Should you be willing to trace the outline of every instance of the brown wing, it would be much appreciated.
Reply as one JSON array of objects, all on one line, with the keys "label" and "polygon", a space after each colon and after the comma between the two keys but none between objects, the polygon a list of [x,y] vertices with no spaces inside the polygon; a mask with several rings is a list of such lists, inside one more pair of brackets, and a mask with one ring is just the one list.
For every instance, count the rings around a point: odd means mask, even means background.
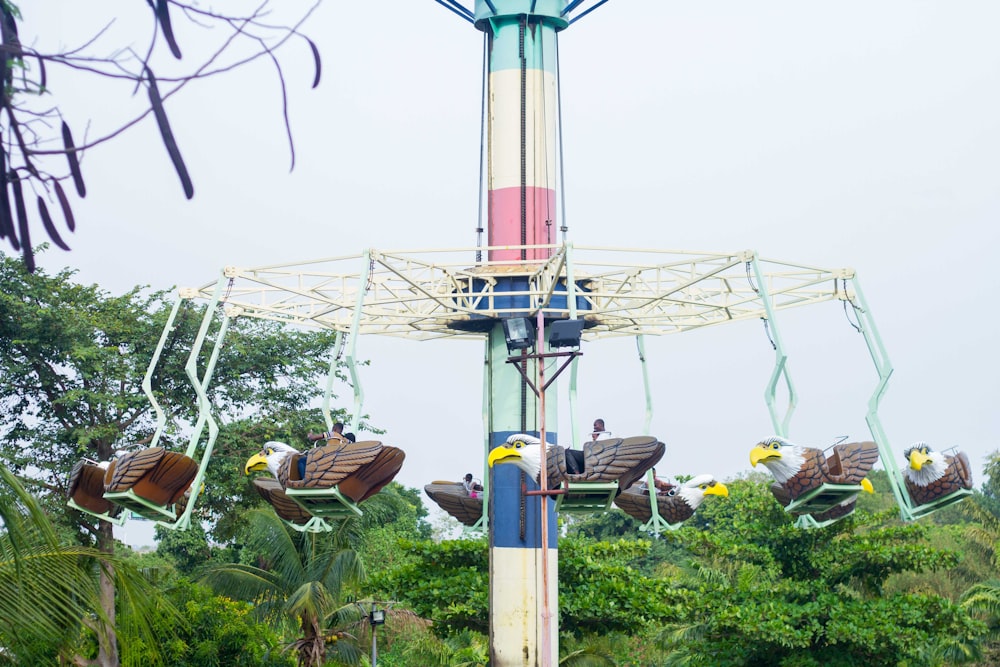
[{"label": "brown wing", "polygon": [[879,458],[878,448],[875,442],[866,441],[864,442],[847,443],[835,446],[831,454],[825,461],[825,472],[830,482],[838,484],[859,484],[869,473]]},{"label": "brown wing", "polygon": [[307,523],[312,515],[288,497],[278,480],[273,478],[259,477],[253,480],[254,489],[272,506],[279,517],[288,522],[300,525]]},{"label": "brown wing", "polygon": [[798,472],[782,485],[790,498],[794,499],[820,486],[829,480],[826,471],[825,457],[821,449],[805,448],[803,454],[805,459]]},{"label": "brown wing", "polygon": [[772,494],[775,498],[783,507],[787,507],[791,503],[792,498],[787,489],[783,486],[777,483],[773,483],[770,488]]},{"label": "brown wing", "polygon": [[639,489],[638,485],[634,485],[622,491],[612,502],[627,514],[639,521],[644,523],[650,520],[652,515],[649,496],[647,491]]},{"label": "brown wing", "polygon": [[395,477],[402,467],[405,457],[405,453],[396,447],[382,446],[374,460],[358,468],[357,472],[343,479],[338,486],[341,493],[357,503],[362,502],[377,493]]},{"label": "brown wing", "polygon": [[110,513],[115,514],[114,510],[119,508],[103,498],[104,490],[104,478],[105,470],[97,465],[81,460],[76,464],[71,472],[67,495],[79,506],[91,512],[98,514]]},{"label": "brown wing", "polygon": [[152,470],[161,460],[166,451],[161,447],[154,447],[135,452],[130,452],[117,459],[115,468],[107,485],[106,492],[123,492],[132,488],[141,478]]},{"label": "brown wing", "polygon": [[176,502],[190,486],[197,473],[198,465],[194,460],[182,454],[166,451],[160,447],[153,447],[126,455],[118,460],[110,482],[106,488],[106,492],[122,492],[130,489],[138,496],[156,505],[167,506]]},{"label": "brown wing", "polygon": [[549,489],[556,489],[567,476],[568,472],[566,460],[567,452],[563,446],[549,444],[546,446],[547,480]]},{"label": "brown wing", "polygon": [[[360,467],[374,461],[382,447],[379,441],[363,441],[358,443],[344,444],[336,443],[313,449],[302,455],[306,457],[305,472],[302,479],[295,479],[298,471],[290,470],[290,477],[286,483],[286,488],[331,488],[338,485],[342,480],[358,471]],[[288,456],[286,462],[290,463],[294,456]]]},{"label": "brown wing", "polygon": [[463,524],[469,526],[475,525],[483,515],[483,499],[481,495],[475,498],[471,497],[461,483],[435,482],[424,486],[425,493],[446,512]]},{"label": "brown wing", "polygon": [[953,468],[958,481],[962,488],[971,490],[973,486],[972,471],[967,455],[963,452],[958,452],[949,462],[949,468]]},{"label": "brown wing", "polygon": [[628,488],[660,460],[665,451],[665,445],[652,436],[640,436],[621,439],[609,439],[588,443],[584,446],[585,472],[580,475],[566,475],[570,481],[618,481],[621,489]]},{"label": "brown wing", "polygon": [[658,508],[658,512],[669,524],[676,524],[688,520],[694,513],[694,509],[689,505],[678,495],[670,496],[657,494]]}]

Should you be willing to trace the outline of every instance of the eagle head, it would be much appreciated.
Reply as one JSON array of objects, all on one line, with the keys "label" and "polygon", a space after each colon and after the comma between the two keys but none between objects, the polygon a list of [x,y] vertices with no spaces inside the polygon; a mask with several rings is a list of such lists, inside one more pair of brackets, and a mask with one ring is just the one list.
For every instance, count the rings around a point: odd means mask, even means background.
[{"label": "eagle head", "polygon": [[926,443],[920,442],[913,445],[903,453],[909,463],[904,473],[908,479],[919,486],[925,486],[941,478],[947,470],[947,462],[944,454],[933,450]]},{"label": "eagle head", "polygon": [[494,464],[513,463],[523,470],[532,479],[538,480],[541,466],[541,441],[536,437],[525,434],[515,434],[508,437],[505,443],[493,449],[490,453],[488,459],[488,464],[491,468]]},{"label": "eagle head", "polygon": [[805,460],[802,452],[802,448],[791,443],[780,437],[775,436],[765,439],[750,450],[750,461],[753,466],[763,462],[779,484],[783,484],[798,472]]},{"label": "eagle head", "polygon": [[279,469],[282,463],[287,456],[298,451],[284,443],[276,441],[267,441],[262,450],[248,459],[245,465],[245,474],[248,475],[253,471],[259,471],[266,470],[270,471],[273,476],[277,477]]},{"label": "eagle head", "polygon": [[690,480],[680,485],[676,493],[693,509],[697,509],[707,495],[715,495],[728,497],[728,489],[723,483],[715,481],[712,475],[704,474],[696,476]]}]

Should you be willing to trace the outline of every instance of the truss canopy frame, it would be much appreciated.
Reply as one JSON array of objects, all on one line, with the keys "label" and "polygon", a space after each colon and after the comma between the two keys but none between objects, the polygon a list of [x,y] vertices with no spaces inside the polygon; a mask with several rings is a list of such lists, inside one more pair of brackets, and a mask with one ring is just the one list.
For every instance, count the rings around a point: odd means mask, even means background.
[{"label": "truss canopy frame", "polygon": [[[231,316],[246,316],[364,335],[384,335],[421,340],[449,337],[481,339],[498,318],[542,314],[549,319],[569,318],[573,309],[586,323],[583,340],[620,336],[663,335],[731,322],[768,317],[757,281],[763,281],[773,309],[778,310],[838,299],[836,280],[854,278],[853,268],[832,269],[760,258],[751,250],[723,253],[566,245],[524,246],[528,250],[547,249],[549,258],[515,263],[475,260],[476,252],[495,249],[479,247],[414,251],[368,249],[360,254],[252,268],[226,267],[220,280],[228,281],[224,301]],[[208,299],[219,285],[214,282],[184,292]],[[750,267],[755,258],[762,270],[751,274]]]}]

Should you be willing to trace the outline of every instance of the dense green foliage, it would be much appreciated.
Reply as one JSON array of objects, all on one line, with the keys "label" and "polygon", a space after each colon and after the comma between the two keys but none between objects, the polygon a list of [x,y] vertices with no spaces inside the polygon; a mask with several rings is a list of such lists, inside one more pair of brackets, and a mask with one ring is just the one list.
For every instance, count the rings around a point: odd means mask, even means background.
[{"label": "dense green foliage", "polygon": [[[229,338],[231,356],[220,359],[211,392],[222,425],[198,510],[202,523],[185,532],[159,531],[159,550],[152,555],[111,554],[110,527],[64,509],[62,496],[69,467],[81,457],[106,458],[116,449],[143,446],[155,426],[153,412],[138,386],[168,311],[164,295],[135,290],[118,298],[71,282],[71,274],[28,276],[14,260],[0,260],[0,404],[0,451],[20,480],[0,467],[0,664],[54,664],[59,660],[93,661],[115,641],[97,641],[113,628],[124,665],[362,665],[372,635],[363,613],[374,601],[388,609],[388,622],[377,632],[384,666],[487,664],[489,550],[484,539],[433,543],[419,492],[393,483],[364,504],[364,516],[335,523],[333,533],[299,534],[282,524],[252,489],[242,470],[247,456],[267,439],[304,445],[303,433],[324,427],[321,414],[308,406],[329,364],[330,336],[282,331],[268,324],[236,321]],[[990,459],[981,492],[914,524],[901,524],[882,472],[871,475],[879,494],[863,497],[854,516],[821,530],[798,530],[757,476],[729,482],[730,497],[705,503],[683,529],[654,538],[641,539],[636,522],[618,511],[566,522],[559,546],[560,647],[563,665],[839,666],[931,667],[1000,663],[1000,453]],[[183,449],[191,427],[193,395],[182,369],[202,312],[185,305],[153,387],[169,418],[162,444]],[[92,549],[79,527],[106,541]],[[116,597],[108,605],[102,573]],[[21,482],[40,495],[49,515]]]}]

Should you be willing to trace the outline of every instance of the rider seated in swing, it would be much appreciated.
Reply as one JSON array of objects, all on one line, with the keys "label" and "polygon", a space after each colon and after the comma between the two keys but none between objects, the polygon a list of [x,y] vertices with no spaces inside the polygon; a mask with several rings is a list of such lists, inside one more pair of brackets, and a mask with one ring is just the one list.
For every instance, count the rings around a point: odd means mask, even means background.
[{"label": "rider seated in swing", "polygon": [[463,486],[470,497],[474,498],[478,497],[478,493],[484,491],[484,487],[474,479],[472,473],[467,473],[463,480]]},{"label": "rider seated in swing", "polygon": [[[665,494],[670,492],[676,486],[657,477],[655,467],[650,470],[652,472],[654,489],[657,494]],[[649,488],[648,483],[644,477],[639,486],[640,490],[648,492]]]},{"label": "rider seated in swing", "polygon": [[353,439],[349,440],[343,433],[344,425],[342,422],[337,422],[333,424],[332,431],[328,431],[320,433],[313,433],[310,431],[307,435],[307,439],[312,442],[323,440],[327,441],[332,440],[345,443],[354,441]]}]

